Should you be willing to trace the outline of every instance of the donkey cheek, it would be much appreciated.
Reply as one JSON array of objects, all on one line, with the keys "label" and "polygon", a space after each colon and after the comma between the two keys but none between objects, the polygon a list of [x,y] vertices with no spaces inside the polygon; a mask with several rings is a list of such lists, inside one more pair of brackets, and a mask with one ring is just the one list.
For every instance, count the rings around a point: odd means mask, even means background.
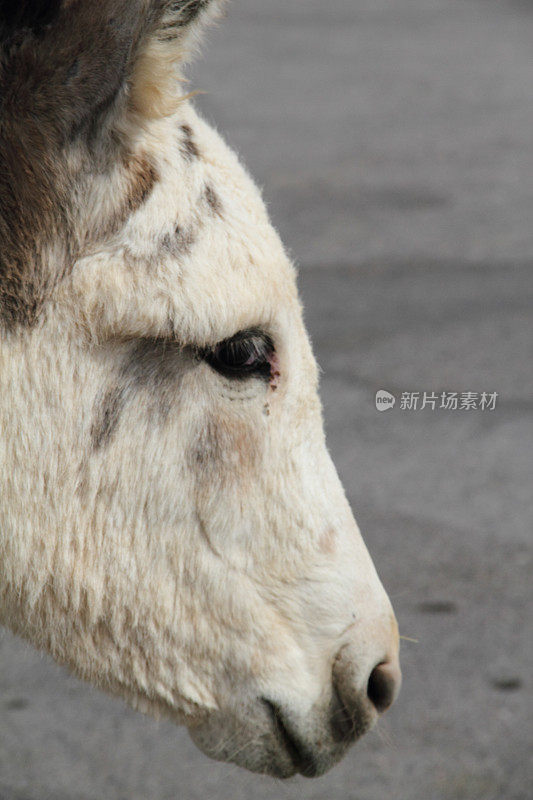
[{"label": "donkey cheek", "polygon": [[204,426],[195,438],[188,454],[188,461],[195,470],[200,472],[199,478],[215,485],[237,484],[241,487],[248,483],[257,472],[261,461],[261,446],[258,436],[249,425],[245,425],[238,420],[232,421],[213,416]]}]

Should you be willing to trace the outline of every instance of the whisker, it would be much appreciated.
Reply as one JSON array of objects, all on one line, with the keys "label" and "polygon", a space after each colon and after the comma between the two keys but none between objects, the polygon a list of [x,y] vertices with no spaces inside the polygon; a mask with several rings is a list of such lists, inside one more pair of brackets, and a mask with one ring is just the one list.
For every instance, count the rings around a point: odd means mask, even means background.
[{"label": "whisker", "polygon": [[238,731],[234,731],[230,733],[226,737],[219,740],[214,750],[215,754],[215,758],[220,758],[228,747],[232,745],[233,741],[239,736]]},{"label": "whisker", "polygon": [[404,597],[408,595],[413,595],[415,594],[415,590],[410,588],[406,588],[394,593],[388,593],[391,600],[396,600],[397,598]]},{"label": "whisker", "polygon": [[392,734],[383,723],[382,721],[374,727],[373,732],[377,735],[381,742],[391,749],[396,750],[398,749],[397,743],[394,738]]},{"label": "whisker", "polygon": [[232,752],[228,760],[233,761],[237,755],[247,748],[254,745],[258,744],[259,740],[257,737],[253,737],[253,738],[246,740],[244,744]]}]

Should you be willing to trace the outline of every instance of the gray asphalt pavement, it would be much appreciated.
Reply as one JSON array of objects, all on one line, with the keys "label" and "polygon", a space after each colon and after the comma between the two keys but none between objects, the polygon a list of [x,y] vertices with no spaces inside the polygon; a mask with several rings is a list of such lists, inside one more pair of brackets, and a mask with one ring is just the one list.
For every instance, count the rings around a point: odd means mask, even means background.
[{"label": "gray asphalt pavement", "polygon": [[[523,0],[394,0],[233,0],[228,19],[210,35],[205,59],[193,69],[193,86],[207,91],[198,104],[238,150],[262,186],[273,217],[298,264],[307,320],[323,373],[322,390],[329,443],[369,547],[397,610],[403,641],[404,686],[398,703],[336,769],[316,782],[298,778],[282,783],[209,761],[194,748],[184,730],[145,718],[81,683],[7,633],[0,634],[0,800],[488,800],[533,800],[533,610],[531,489],[533,474],[533,6]],[[495,410],[402,410],[401,393],[420,392],[498,392]],[[378,414],[373,398],[379,388],[398,397],[393,410]]]}]

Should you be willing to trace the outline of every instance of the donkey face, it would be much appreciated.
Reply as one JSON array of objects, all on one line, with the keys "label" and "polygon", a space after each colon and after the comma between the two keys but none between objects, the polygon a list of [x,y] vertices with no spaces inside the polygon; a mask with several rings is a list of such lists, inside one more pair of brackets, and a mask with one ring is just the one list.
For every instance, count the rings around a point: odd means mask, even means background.
[{"label": "donkey face", "polygon": [[8,245],[0,267],[3,461],[9,467],[0,479],[0,613],[4,622],[98,686],[123,696],[136,707],[186,724],[198,744],[208,755],[279,776],[320,774],[329,768],[393,701],[399,684],[397,625],[357,528],[324,443],[316,367],[302,320],[293,269],[267,217],[259,194],[232,152],[185,101],[177,102],[173,71],[183,59],[207,2],[69,3],[25,21],[24,35],[8,27],[3,82],[8,101],[2,141],[1,223]]}]

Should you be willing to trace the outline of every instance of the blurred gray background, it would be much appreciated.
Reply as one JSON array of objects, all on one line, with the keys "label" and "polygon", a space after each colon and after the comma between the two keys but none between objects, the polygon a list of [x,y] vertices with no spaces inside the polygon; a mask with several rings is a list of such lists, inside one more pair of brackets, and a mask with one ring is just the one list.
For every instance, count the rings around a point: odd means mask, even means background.
[{"label": "blurred gray background", "polygon": [[[533,798],[532,557],[533,401],[533,3],[518,0],[232,0],[228,19],[209,35],[204,58],[193,70],[193,87],[207,90],[197,103],[238,151],[262,187],[274,220],[298,265],[308,325],[323,372],[322,391],[330,446],[369,547],[395,605],[402,633],[419,642],[403,641],[404,688],[396,706],[335,770],[316,782],[298,778],[282,783],[208,761],[192,746],[185,731],[143,717],[81,683],[7,633],[0,634],[0,800],[278,800],[299,798],[337,800],[526,800]],[[495,411],[394,410],[378,414],[373,397],[379,388],[391,391],[486,391],[499,393]]]}]

